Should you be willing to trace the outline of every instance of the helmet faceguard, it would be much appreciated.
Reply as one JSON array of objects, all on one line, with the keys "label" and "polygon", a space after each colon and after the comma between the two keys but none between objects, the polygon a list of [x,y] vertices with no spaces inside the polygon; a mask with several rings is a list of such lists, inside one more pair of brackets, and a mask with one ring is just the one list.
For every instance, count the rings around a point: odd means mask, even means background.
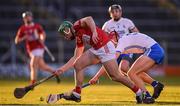
[{"label": "helmet faceguard", "polygon": [[73,25],[72,23],[68,21],[64,21],[60,26],[58,30],[58,32],[62,34],[66,34],[70,33],[70,31]]},{"label": "helmet faceguard", "polygon": [[73,40],[75,39],[75,35],[74,35],[72,27],[73,27],[73,24],[72,23],[68,21],[64,21],[60,26],[58,30],[59,33],[66,37],[68,35],[71,33],[72,33],[72,36],[68,39]]}]

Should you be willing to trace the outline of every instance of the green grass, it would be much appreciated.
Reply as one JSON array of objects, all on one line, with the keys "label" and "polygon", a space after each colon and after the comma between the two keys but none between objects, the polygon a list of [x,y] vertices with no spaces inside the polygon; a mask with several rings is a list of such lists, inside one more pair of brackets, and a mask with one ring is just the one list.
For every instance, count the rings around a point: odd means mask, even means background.
[{"label": "green grass", "polygon": [[[84,89],[83,88],[82,97],[82,101],[79,103],[72,102],[63,100],[59,100],[55,105],[59,104],[66,105],[116,105],[131,106],[136,105],[134,94],[126,87],[117,83],[112,82],[106,79],[102,79],[99,85],[90,86]],[[27,85],[27,81],[23,81],[17,80],[18,81],[12,80],[0,80],[0,104],[16,105],[25,104],[39,104],[39,105],[43,104],[47,104],[45,100],[44,101],[40,101],[40,97],[46,98],[47,95],[51,93],[60,93],[71,90],[73,88],[74,84],[73,80],[72,82],[72,77],[69,81],[65,78],[61,83],[62,84],[57,84],[53,81],[52,80],[44,83],[37,87],[32,91],[25,95],[25,97],[21,99],[17,99],[13,96],[13,92],[14,88],[18,87],[22,87],[25,85]],[[154,104],[150,106],[163,105],[180,105],[180,82],[179,84],[180,79],[178,78],[165,78],[167,79],[161,78],[157,78],[165,84],[165,88],[162,93],[160,97],[157,99],[155,104]],[[147,86],[148,90],[152,92],[153,90],[151,86]],[[144,104],[141,104],[141,106],[144,106]]]}]

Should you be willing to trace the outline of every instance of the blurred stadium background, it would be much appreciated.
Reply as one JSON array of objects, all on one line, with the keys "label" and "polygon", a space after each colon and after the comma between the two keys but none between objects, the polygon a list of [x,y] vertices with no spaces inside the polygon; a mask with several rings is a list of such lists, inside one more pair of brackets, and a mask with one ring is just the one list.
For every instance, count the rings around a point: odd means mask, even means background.
[{"label": "blurred stadium background", "polygon": [[[0,0],[0,79],[9,79],[24,78],[28,78],[29,74],[28,64],[29,60],[26,53],[24,49],[24,44],[15,45],[14,40],[17,30],[23,22],[21,16],[22,12],[29,10],[33,12],[35,21],[43,25],[47,35],[46,43],[56,58],[56,62],[51,62],[50,58],[45,53],[45,58],[46,62],[54,67],[58,67],[64,63],[68,61],[73,54],[74,46],[74,42],[69,42],[64,40],[58,36],[57,30],[60,23],[64,20],[76,21],[78,19],[87,16],[92,16],[99,27],[103,27],[102,26],[106,20],[110,19],[108,12],[108,7],[113,4],[121,4],[123,11],[123,16],[132,20],[140,31],[151,36],[161,44],[165,50],[166,54],[166,57],[163,65],[159,67],[152,70],[157,70],[155,71],[151,71],[151,75],[162,76],[180,76],[180,55],[179,57],[180,49],[180,0]],[[97,70],[99,66],[94,66],[91,68],[87,68],[92,71],[87,71],[87,75],[93,76]],[[64,75],[72,75],[73,71],[69,71]],[[46,75],[46,73],[39,72],[40,76]]]}]

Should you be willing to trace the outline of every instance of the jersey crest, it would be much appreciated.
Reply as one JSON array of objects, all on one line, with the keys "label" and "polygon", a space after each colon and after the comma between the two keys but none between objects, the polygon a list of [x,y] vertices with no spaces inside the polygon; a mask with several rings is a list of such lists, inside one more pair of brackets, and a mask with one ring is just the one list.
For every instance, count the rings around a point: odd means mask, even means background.
[{"label": "jersey crest", "polygon": [[85,34],[83,34],[82,39],[84,43],[90,44],[90,36],[89,36]]}]

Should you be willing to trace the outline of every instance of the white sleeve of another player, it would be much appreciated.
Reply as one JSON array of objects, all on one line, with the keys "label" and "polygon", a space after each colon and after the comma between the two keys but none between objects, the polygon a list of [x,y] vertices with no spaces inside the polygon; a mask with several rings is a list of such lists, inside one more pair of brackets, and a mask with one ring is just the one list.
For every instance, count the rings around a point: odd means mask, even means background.
[{"label": "white sleeve of another player", "polygon": [[131,29],[135,28],[135,26],[133,22],[129,19],[127,19],[126,24],[129,30],[133,30]]},{"label": "white sleeve of another player", "polygon": [[108,33],[110,32],[108,31],[109,29],[108,28],[108,24],[109,23],[105,22],[102,28],[102,30]]},{"label": "white sleeve of another player", "polygon": [[118,43],[116,48],[116,52],[118,52],[122,53],[124,51],[124,47],[123,47],[122,43],[119,42],[121,42],[119,38]]}]

